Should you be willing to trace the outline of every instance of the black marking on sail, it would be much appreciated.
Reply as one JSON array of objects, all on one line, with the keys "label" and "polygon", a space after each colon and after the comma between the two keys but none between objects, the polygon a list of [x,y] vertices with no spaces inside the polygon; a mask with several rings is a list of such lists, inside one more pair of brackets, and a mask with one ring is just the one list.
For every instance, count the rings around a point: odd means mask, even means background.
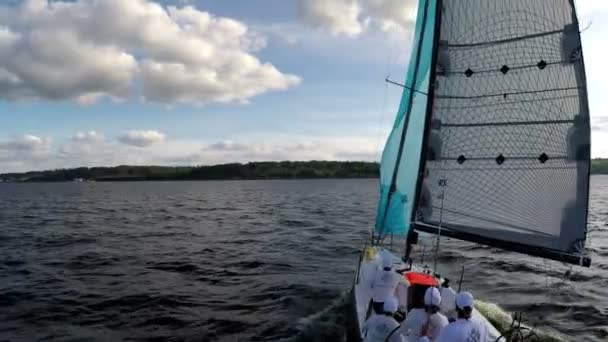
[{"label": "black marking on sail", "polygon": [[464,155],[460,155],[457,159],[457,161],[459,164],[463,164],[466,160],[466,157]]},{"label": "black marking on sail", "polygon": [[467,69],[464,73],[466,77],[471,77],[474,73],[474,71],[469,68],[470,69]]},{"label": "black marking on sail", "polygon": [[506,159],[505,158],[502,154],[499,154],[496,158],[495,160],[498,165],[502,165]]},{"label": "black marking on sail", "polygon": [[547,62],[543,60],[541,60],[537,65],[537,67],[541,70],[542,70],[547,66]]},{"label": "black marking on sail", "polygon": [[544,164],[547,160],[548,162],[549,158],[547,154],[546,153],[542,153],[539,157],[538,160],[539,160],[541,164]]},{"label": "black marking on sail", "polygon": [[507,65],[503,65],[500,69],[501,73],[506,74],[510,69]]}]

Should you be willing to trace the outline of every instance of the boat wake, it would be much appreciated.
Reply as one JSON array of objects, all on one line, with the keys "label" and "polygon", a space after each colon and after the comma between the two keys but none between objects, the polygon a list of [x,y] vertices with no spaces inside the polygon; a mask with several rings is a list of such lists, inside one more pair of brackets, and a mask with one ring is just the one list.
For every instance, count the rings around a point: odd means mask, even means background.
[{"label": "boat wake", "polygon": [[[507,336],[509,332],[513,330],[513,326],[512,326],[514,318],[496,304],[477,300],[475,302],[475,308],[494,325],[495,328],[503,334],[503,336]],[[510,341],[521,341],[548,342],[556,342],[567,341],[567,338],[556,332],[551,332],[538,328],[532,327],[522,322],[522,336],[526,336],[528,337],[523,339],[514,334]]]},{"label": "boat wake", "polygon": [[312,315],[300,319],[297,326],[298,334],[292,341],[295,342],[336,341],[338,342],[347,341],[347,334],[349,330],[355,328],[353,320],[351,316],[353,312],[351,295],[350,290],[343,292],[337,299],[324,309]]}]

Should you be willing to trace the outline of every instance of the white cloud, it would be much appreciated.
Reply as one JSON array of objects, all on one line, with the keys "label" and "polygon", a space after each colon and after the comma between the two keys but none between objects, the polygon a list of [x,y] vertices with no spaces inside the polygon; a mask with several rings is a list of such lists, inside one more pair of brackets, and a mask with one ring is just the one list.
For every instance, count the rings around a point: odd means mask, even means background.
[{"label": "white cloud", "polygon": [[140,147],[148,147],[154,144],[160,143],[164,141],[166,137],[164,134],[157,131],[151,130],[132,130],[117,138],[121,143],[133,146]]},{"label": "white cloud", "polygon": [[85,143],[92,143],[99,142],[105,140],[105,136],[93,130],[92,131],[84,132],[77,132],[72,138],[73,141]]},{"label": "white cloud", "polygon": [[416,17],[416,1],[412,0],[365,0],[367,11],[371,21],[377,25],[382,31],[393,31],[400,32],[412,30]]},{"label": "white cloud", "polygon": [[4,142],[0,142],[0,149],[8,151],[37,151],[42,150],[47,148],[50,143],[50,139],[40,137],[28,134],[26,134]]},{"label": "white cloud", "polygon": [[336,0],[332,1],[318,0],[300,0],[301,16],[309,23],[329,31],[335,35],[357,36],[363,32],[369,27],[375,27],[386,32],[397,32],[402,33],[410,30],[415,19],[416,0]]},{"label": "white cloud", "polygon": [[353,0],[334,0],[330,1],[322,0],[303,0],[300,5],[303,17],[312,24],[316,25],[328,30],[334,34],[343,34],[349,36],[355,36],[361,33],[364,28],[364,23],[361,22],[361,7],[359,1]]},{"label": "white cloud", "polygon": [[0,173],[2,170],[9,171],[22,168],[20,166],[27,165],[34,168],[40,161],[48,158],[50,154],[51,139],[47,138],[44,138],[29,134],[25,134],[5,141],[0,141]]},{"label": "white cloud", "polygon": [[166,8],[149,0],[59,1],[25,0],[19,7],[0,7],[0,98],[14,100],[27,98],[70,99],[87,104],[105,96],[120,100],[128,98],[135,88],[133,83],[140,83],[143,100],[152,102],[181,103],[246,102],[249,98],[268,91],[286,89],[301,82],[297,76],[285,74],[269,63],[262,62],[252,54],[265,46],[265,38],[253,33],[243,23],[229,18],[217,17],[191,6]]},{"label": "white cloud", "polygon": [[579,0],[575,2],[578,16],[583,18],[581,21],[583,26],[587,20],[587,23],[590,15],[591,17],[594,13],[603,12],[608,10],[608,3],[604,0]]},{"label": "white cloud", "polygon": [[311,137],[279,135],[274,137],[267,137],[263,140],[248,136],[248,140],[234,141],[221,141],[204,145],[198,153],[187,155],[192,160],[200,160],[200,162],[209,164],[236,161],[240,162],[259,161],[304,160],[365,160],[369,161],[378,160],[380,155],[379,146],[376,138],[366,137],[331,137],[325,136]]}]

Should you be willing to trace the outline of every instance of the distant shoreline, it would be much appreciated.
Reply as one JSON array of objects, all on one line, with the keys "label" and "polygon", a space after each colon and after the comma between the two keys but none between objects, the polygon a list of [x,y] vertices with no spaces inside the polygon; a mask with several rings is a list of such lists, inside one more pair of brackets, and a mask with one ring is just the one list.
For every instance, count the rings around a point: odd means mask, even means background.
[{"label": "distant shoreline", "polygon": [[125,165],[113,167],[104,167],[80,168],[0,174],[0,182],[115,182],[138,181],[185,181],[208,180],[261,180],[284,179],[333,179],[344,178],[349,179],[378,178],[379,172],[379,164],[374,162],[306,161],[284,161],[280,162],[252,162],[244,164],[236,163],[209,166],[183,167],[153,166],[133,166]]},{"label": "distant shoreline", "polygon": [[[223,180],[254,180],[309,179],[377,179],[379,175],[379,163],[374,162],[332,161],[282,161],[280,162],[265,162],[235,163],[206,166],[180,166],[176,167],[164,166],[134,166],[124,165],[113,167],[87,167],[18,173],[6,173],[0,174],[0,183],[5,182],[119,182],[146,181],[192,181]],[[608,175],[608,159],[593,159],[591,167],[591,175]]]}]

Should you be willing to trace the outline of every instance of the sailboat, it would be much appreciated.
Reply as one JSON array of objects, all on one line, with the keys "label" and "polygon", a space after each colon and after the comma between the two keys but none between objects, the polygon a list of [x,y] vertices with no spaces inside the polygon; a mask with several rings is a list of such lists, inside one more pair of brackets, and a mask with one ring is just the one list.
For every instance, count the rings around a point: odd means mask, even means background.
[{"label": "sailboat", "polygon": [[[442,237],[462,240],[522,254],[522,261],[535,257],[588,267],[592,263],[585,249],[590,171],[590,125],[585,72],[578,21],[573,0],[419,0],[412,51],[404,84],[399,84],[403,89],[400,106],[381,158],[380,194],[375,225],[369,242],[362,252],[352,290],[359,338],[363,340],[364,332],[360,330],[370,312],[371,280],[380,265],[380,254],[391,256],[395,270],[410,280],[408,292],[399,304],[407,315],[412,296],[421,295],[419,289],[430,286],[449,286],[437,271],[437,265],[427,266],[410,257],[420,232],[435,235],[437,250]],[[475,310],[473,316],[487,325],[490,341],[501,340],[501,335],[481,313]]]}]

